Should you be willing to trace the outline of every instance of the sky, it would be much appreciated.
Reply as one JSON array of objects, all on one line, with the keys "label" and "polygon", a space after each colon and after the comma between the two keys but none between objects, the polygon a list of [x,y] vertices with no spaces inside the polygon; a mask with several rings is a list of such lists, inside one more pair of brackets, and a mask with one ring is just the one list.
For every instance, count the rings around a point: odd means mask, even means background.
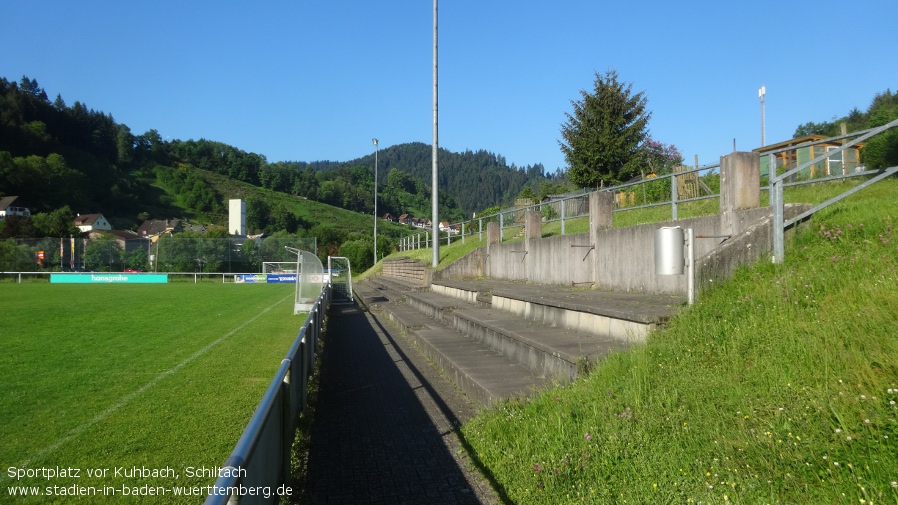
[{"label": "sky", "polygon": [[[453,152],[487,150],[520,167],[541,163],[549,173],[567,166],[559,146],[561,128],[583,91],[593,93],[596,77],[611,70],[647,98],[650,137],[678,148],[688,163],[711,164],[734,149],[748,151],[761,146],[760,86],[765,86],[765,136],[767,145],[791,138],[798,125],[842,117],[856,107],[864,112],[877,93],[898,89],[898,68],[893,57],[898,44],[898,2],[891,0],[815,1],[716,1],[444,0],[438,10],[438,145]],[[155,128],[164,139],[209,139],[265,156],[268,161],[348,161],[374,153],[372,138],[379,138],[379,149],[410,142],[433,143],[433,2],[425,0],[272,0],[36,1],[0,0],[0,77],[17,82],[24,76],[37,80],[52,100],[59,94],[70,107],[76,100],[127,125],[135,135]]]}]

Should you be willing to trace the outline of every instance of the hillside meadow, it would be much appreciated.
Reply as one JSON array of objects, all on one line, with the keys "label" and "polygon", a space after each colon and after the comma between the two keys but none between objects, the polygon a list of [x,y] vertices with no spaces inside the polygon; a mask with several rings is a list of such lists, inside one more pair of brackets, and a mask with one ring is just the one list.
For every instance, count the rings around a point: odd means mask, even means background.
[{"label": "hillside meadow", "polygon": [[[763,263],[741,269],[732,280],[701,294],[697,303],[650,336],[645,345],[609,357],[586,376],[528,399],[514,400],[483,413],[462,428],[463,440],[502,494],[512,503],[809,503],[898,503],[898,239],[898,181],[892,179],[868,188],[817,214],[790,238],[784,264]],[[814,201],[852,183],[839,183],[803,189]]]}]

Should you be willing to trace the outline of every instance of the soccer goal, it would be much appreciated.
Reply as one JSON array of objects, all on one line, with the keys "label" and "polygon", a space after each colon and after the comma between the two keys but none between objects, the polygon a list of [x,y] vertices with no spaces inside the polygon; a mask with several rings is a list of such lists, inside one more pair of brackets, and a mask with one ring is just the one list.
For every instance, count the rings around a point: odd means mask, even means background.
[{"label": "soccer goal", "polygon": [[296,260],[291,262],[262,262],[262,273],[264,274],[291,273],[289,274],[297,273],[297,264]]}]

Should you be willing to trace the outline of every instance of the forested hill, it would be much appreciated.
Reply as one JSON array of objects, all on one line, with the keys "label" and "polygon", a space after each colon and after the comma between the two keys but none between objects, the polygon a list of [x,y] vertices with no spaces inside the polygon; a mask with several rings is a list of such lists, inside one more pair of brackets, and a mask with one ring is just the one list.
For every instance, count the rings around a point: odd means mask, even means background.
[{"label": "forested hill", "polygon": [[[523,167],[509,166],[503,156],[483,150],[456,153],[441,148],[438,155],[440,191],[446,191],[466,215],[497,205],[511,205],[514,199],[527,184],[535,188],[548,179],[543,165],[539,163]],[[430,185],[432,181],[432,145],[414,142],[392,146],[378,151],[378,183],[386,183],[390,169],[399,170]],[[289,162],[302,170],[309,167],[317,171],[329,171],[364,166],[373,169],[375,164],[375,154],[344,162],[325,161],[305,162]]]},{"label": "forested hill", "polygon": [[[35,80],[24,76],[19,83],[0,77],[0,196],[16,195],[34,212],[50,212],[66,207],[70,213],[102,213],[117,226],[132,228],[145,218],[195,217],[220,222],[225,214],[224,201],[232,195],[219,194],[206,183],[202,172],[210,172],[265,189],[317,201],[364,214],[372,213],[374,154],[355,160],[340,162],[269,162],[264,156],[208,139],[164,141],[155,129],[138,135],[107,113],[91,109],[80,101],[68,106],[61,96],[51,99]],[[537,188],[545,179],[542,164],[520,168],[507,165],[503,157],[484,151],[457,153],[440,150],[440,217],[453,221],[495,205],[510,204],[528,182]],[[411,142],[379,150],[378,212],[426,217],[430,215],[431,145]]]}]

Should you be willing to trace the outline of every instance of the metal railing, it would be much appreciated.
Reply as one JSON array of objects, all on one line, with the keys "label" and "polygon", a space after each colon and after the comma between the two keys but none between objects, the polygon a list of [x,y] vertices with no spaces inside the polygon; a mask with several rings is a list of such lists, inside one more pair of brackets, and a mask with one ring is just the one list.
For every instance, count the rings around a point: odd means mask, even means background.
[{"label": "metal railing", "polygon": [[[436,239],[449,245],[454,240],[463,240],[476,234],[479,241],[483,241],[484,223],[495,221],[499,222],[500,241],[504,241],[507,230],[523,229],[523,219],[519,218],[525,211],[534,210],[542,212],[546,216],[544,223],[560,222],[560,235],[566,234],[566,221],[589,216],[588,203],[589,193],[596,191],[609,191],[617,194],[634,192],[638,186],[653,185],[666,185],[669,178],[669,198],[649,202],[643,191],[643,204],[622,205],[619,198],[615,198],[614,213],[624,212],[653,207],[670,206],[672,219],[678,219],[679,204],[720,197],[719,193],[706,190],[704,195],[681,198],[675,178],[687,176],[691,174],[713,173],[716,168],[719,172],[719,162],[641,180],[594,190],[585,189],[564,195],[559,198],[526,206],[503,209],[496,213],[478,217],[470,221],[450,224],[447,231],[441,233]],[[407,236],[400,242],[400,250],[408,250],[432,247],[434,238],[428,230],[420,233]]]},{"label": "metal railing", "polygon": [[252,417],[230,456],[222,466],[217,479],[205,501],[206,505],[218,505],[228,503],[276,503],[280,497],[293,492],[287,485],[291,472],[291,452],[299,417],[307,405],[309,380],[314,370],[314,358],[330,301],[331,289],[326,286],[312,308]]},{"label": "metal railing", "polygon": [[[234,283],[237,276],[244,275],[258,275],[258,273],[250,272],[235,273],[199,272],[159,272],[159,275],[167,275],[169,282],[188,283],[196,284],[213,282],[220,283]],[[21,283],[26,282],[49,283],[51,275],[83,275],[92,273],[105,275],[112,274],[141,275],[141,273],[113,272],[77,272],[31,271],[1,271],[0,276],[0,283],[7,282]]]},{"label": "metal railing", "polygon": [[[785,258],[785,230],[802,220],[860,190],[898,172],[898,166],[869,171],[862,171],[828,177],[824,179],[814,179],[786,184],[786,180],[801,172],[842,152],[876,135],[898,126],[898,118],[882,126],[839,136],[780,149],[768,153],[769,191],[773,222],[773,263],[781,263]],[[811,209],[788,220],[784,219],[784,187],[790,185],[804,184],[844,178],[870,175],[876,175],[870,179],[816,206]],[[839,147],[825,152],[819,156],[777,175],[775,155],[780,152],[797,149],[814,145],[843,140],[853,138],[850,142],[844,143]]]}]

